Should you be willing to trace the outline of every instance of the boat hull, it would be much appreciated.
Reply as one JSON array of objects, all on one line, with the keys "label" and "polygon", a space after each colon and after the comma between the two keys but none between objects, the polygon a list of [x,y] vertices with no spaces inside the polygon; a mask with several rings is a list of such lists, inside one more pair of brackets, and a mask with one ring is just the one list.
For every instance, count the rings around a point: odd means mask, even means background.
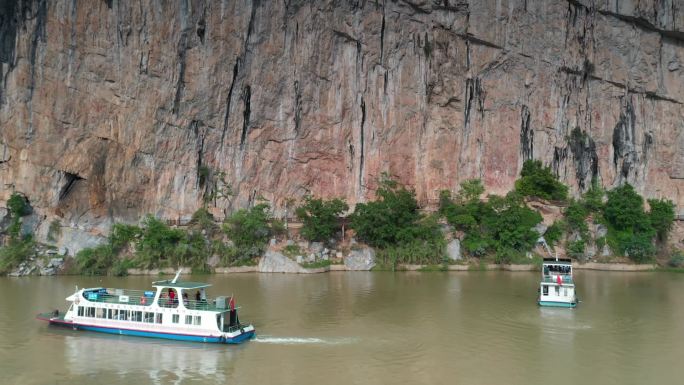
[{"label": "boat hull", "polygon": [[577,302],[570,302],[550,301],[545,301],[539,300],[538,303],[539,306],[553,307],[574,308],[577,306]]},{"label": "boat hull", "polygon": [[175,333],[159,332],[124,328],[108,327],[75,323],[70,321],[66,321],[61,317],[51,317],[40,314],[37,318],[41,320],[46,321],[51,325],[66,327],[76,330],[80,330],[98,332],[110,334],[131,336],[166,339],[171,340],[195,342],[215,343],[238,344],[253,338],[256,335],[254,330],[244,332],[234,337],[228,338],[212,336],[194,335]]}]

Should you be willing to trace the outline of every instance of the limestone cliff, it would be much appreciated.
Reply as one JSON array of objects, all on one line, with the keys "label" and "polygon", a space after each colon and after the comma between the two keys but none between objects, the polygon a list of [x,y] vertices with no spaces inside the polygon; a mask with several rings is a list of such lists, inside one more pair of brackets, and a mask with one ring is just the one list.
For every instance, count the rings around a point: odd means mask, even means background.
[{"label": "limestone cliff", "polygon": [[324,197],[342,196],[352,204],[372,197],[377,177],[385,171],[414,188],[423,204],[434,203],[440,189],[455,189],[464,178],[482,178],[491,193],[508,192],[524,160],[535,157],[550,165],[578,193],[596,176],[606,188],[628,181],[647,197],[668,197],[683,207],[684,189],[684,0],[483,0],[309,1],[91,0],[0,0],[0,202],[16,190],[29,196],[42,237],[55,217],[72,236],[105,232],[113,221],[131,221],[148,212],[170,219],[189,216],[220,183],[222,171],[236,196],[211,202],[220,209],[243,207],[263,196],[281,212],[286,200],[310,193]]}]

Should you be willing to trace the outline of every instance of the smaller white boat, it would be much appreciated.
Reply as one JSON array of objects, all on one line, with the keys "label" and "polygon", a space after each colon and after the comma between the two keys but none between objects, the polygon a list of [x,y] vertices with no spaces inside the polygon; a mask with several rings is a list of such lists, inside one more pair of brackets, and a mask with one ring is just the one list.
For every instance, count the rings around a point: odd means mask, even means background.
[{"label": "smaller white boat", "polygon": [[578,300],[575,292],[575,288],[572,271],[572,264],[570,259],[556,258],[544,258],[542,268],[542,279],[540,285],[538,302],[539,306],[568,307],[573,308],[577,306]]},{"label": "smaller white boat", "polygon": [[251,325],[241,323],[238,317],[238,311],[233,297],[206,298],[205,290],[211,284],[196,282],[178,281],[178,273],[173,280],[168,280],[153,282],[154,289],[149,291],[96,287],[78,290],[65,299],[70,303],[68,310],[61,314],[57,310],[51,313],[39,314],[37,318],[48,322],[52,325],[69,327],[75,330],[84,330],[115,334],[189,341],[238,344],[255,336],[255,328]]}]

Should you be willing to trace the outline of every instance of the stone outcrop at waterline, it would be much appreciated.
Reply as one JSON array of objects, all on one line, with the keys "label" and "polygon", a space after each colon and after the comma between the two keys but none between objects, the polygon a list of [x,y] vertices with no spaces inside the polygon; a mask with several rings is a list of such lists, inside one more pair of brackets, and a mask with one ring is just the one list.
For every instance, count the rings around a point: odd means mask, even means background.
[{"label": "stone outcrop at waterline", "polygon": [[243,207],[264,197],[282,214],[287,198],[304,196],[343,197],[351,204],[371,198],[380,172],[387,172],[413,188],[422,204],[433,204],[440,189],[455,189],[461,180],[480,177],[491,194],[510,190],[524,159],[543,159],[578,193],[595,177],[607,188],[628,181],[647,197],[667,197],[684,204],[684,45],[684,10],[677,1],[542,1],[389,1],[340,3],[329,1],[176,1],[163,4],[153,0],[139,2],[22,0],[2,3],[0,31],[0,203],[16,190],[26,194],[36,211],[38,239],[45,240],[51,223],[57,220],[63,231],[57,242],[74,237],[93,243],[115,222],[134,221],[148,212],[169,219],[188,218],[214,190],[222,188],[221,171],[236,196],[210,202],[219,210]]}]

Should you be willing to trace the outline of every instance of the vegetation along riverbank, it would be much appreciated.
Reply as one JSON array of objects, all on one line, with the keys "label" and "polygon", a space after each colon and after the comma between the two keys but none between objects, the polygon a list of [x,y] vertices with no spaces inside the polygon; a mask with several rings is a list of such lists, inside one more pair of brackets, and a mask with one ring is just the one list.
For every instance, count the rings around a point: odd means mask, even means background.
[{"label": "vegetation along riverbank", "polygon": [[[81,249],[72,256],[47,243],[37,243],[21,220],[32,211],[28,201],[20,194],[14,193],[7,202],[7,213],[0,221],[0,273],[13,275],[50,274],[122,275],[167,273],[181,266],[193,272],[274,272],[311,273],[335,270],[483,270],[497,268],[508,270],[533,270],[548,253],[570,257],[582,268],[629,271],[656,268],[681,269],[684,265],[684,255],[670,237],[675,218],[673,203],[666,199],[643,199],[628,183],[605,192],[596,182],[579,198],[568,197],[568,189],[540,161],[526,161],[513,190],[504,196],[486,195],[480,179],[466,180],[456,192],[440,191],[439,207],[431,211],[419,206],[413,192],[386,175],[379,179],[375,200],[356,205],[352,213],[344,200],[306,197],[295,206],[296,220],[273,218],[268,202],[258,202],[251,207],[235,211],[223,221],[216,221],[206,206],[197,210],[187,225],[177,226],[150,215],[135,224],[115,223],[103,244]],[[50,231],[60,231],[56,224]]]}]

